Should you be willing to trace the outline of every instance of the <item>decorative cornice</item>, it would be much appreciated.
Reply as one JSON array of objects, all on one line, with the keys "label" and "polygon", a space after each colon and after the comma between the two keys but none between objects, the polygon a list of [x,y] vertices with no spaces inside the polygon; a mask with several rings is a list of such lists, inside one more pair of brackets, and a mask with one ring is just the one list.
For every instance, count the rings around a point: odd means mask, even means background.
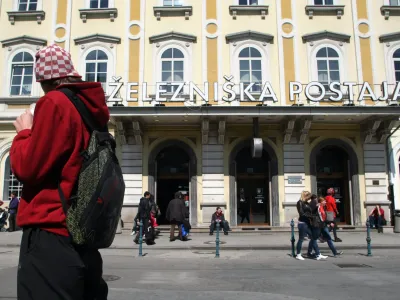
[{"label": "decorative cornice", "polygon": [[79,9],[80,15],[80,17],[84,23],[86,23],[88,18],[109,18],[111,22],[114,22],[115,18],[117,18],[118,14],[118,9],[116,8],[100,8],[98,9]]},{"label": "decorative cornice", "polygon": [[233,6],[229,6],[229,10],[234,19],[236,19],[238,14],[239,15],[253,15],[257,14],[262,16],[260,17],[265,20],[265,17],[268,13],[269,9],[269,5],[231,5]]},{"label": "decorative cornice", "polygon": [[74,39],[75,45],[88,44],[86,43],[97,42],[102,42],[116,44],[120,44],[121,42],[121,38],[107,35],[99,34],[92,34],[94,35],[90,35],[82,37],[81,37]]},{"label": "decorative cornice", "polygon": [[258,32],[249,30],[250,31],[245,31],[226,35],[226,42],[229,43],[236,42],[249,39],[262,42],[273,43],[274,39],[274,36],[272,35]]},{"label": "decorative cornice", "polygon": [[11,23],[11,25],[14,25],[16,20],[17,21],[19,20],[17,19],[32,20],[36,20],[38,24],[42,24],[41,23],[45,18],[45,12],[43,11],[11,11],[7,12],[8,16],[9,16],[9,20]]},{"label": "decorative cornice", "polygon": [[341,42],[345,42],[349,43],[351,38],[351,36],[349,35],[327,31],[322,31],[320,32],[312,33],[301,36],[304,43],[308,42],[317,41],[324,39],[327,39]]},{"label": "decorative cornice", "polygon": [[382,43],[384,43],[398,41],[400,40],[400,32],[394,32],[392,33],[384,34],[380,36],[379,37],[379,41]]},{"label": "decorative cornice", "polygon": [[196,36],[182,33],[172,31],[170,32],[152,36],[150,37],[149,38],[150,43],[155,43],[164,41],[169,40],[173,40],[173,39],[182,41],[184,42],[195,43],[197,42],[197,38]]},{"label": "decorative cornice", "polygon": [[344,13],[344,10],[345,6],[343,5],[307,5],[305,8],[306,13],[309,17],[312,20],[314,15],[321,15],[325,16],[330,15],[336,15],[338,19],[342,19],[341,18]]},{"label": "decorative cornice", "polygon": [[25,35],[17,37],[9,39],[8,39],[1,41],[2,45],[3,48],[11,46],[25,43],[26,44],[34,45],[43,46],[47,45],[47,40],[37,38]]},{"label": "decorative cornice", "polygon": [[189,18],[193,13],[193,7],[191,6],[156,6],[154,7],[153,8],[154,14],[157,18],[158,22],[160,20],[162,16],[184,16],[187,21]]}]

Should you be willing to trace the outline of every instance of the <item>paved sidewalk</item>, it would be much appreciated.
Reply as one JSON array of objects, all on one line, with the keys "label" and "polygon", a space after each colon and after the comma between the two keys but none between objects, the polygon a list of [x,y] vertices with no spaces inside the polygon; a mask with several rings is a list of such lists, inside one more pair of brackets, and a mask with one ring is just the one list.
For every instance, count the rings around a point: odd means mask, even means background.
[{"label": "paved sidewalk", "polygon": [[[249,233],[245,235],[227,235],[229,236],[220,235],[221,249],[230,250],[290,250],[291,246],[290,237],[290,233],[272,232],[274,233]],[[189,241],[185,242],[177,240],[173,242],[169,242],[169,234],[162,233],[156,240],[156,244],[151,246],[143,245],[144,248],[150,248],[156,250],[186,249],[199,250],[206,250],[215,249],[215,243],[216,235],[210,236],[208,234],[198,233],[191,234]],[[344,250],[355,249],[367,249],[366,233],[354,232],[339,232],[339,237],[344,241],[340,243],[335,243],[338,249]],[[391,233],[379,234],[372,230],[371,237],[371,241],[372,249],[400,249],[400,234]],[[133,242],[133,236],[130,236],[126,231],[121,234],[117,234],[111,249],[126,249],[139,248]],[[22,233],[21,231],[10,233],[0,233],[0,246],[11,247],[19,247]],[[319,243],[321,249],[329,249],[326,243]],[[295,238],[297,243],[298,236],[296,233]],[[307,240],[302,247],[306,247]]]}]

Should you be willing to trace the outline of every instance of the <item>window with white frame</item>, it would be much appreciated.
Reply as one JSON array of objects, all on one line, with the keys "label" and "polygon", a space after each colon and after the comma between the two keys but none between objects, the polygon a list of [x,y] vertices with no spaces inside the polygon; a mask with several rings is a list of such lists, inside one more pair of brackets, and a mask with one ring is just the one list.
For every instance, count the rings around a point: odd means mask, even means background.
[{"label": "window with white frame", "polygon": [[10,161],[10,157],[8,156],[5,163],[4,183],[3,194],[3,199],[6,199],[11,200],[10,194],[14,191],[16,195],[19,199],[21,197],[22,189],[23,186],[14,175],[11,170]]},{"label": "window with white frame", "polygon": [[334,4],[334,0],[314,0],[314,5],[332,5]]},{"label": "window with white frame", "polygon": [[394,68],[394,73],[396,82],[399,82],[400,80],[400,49],[398,49],[394,52],[393,56]]},{"label": "window with white frame", "polygon": [[256,83],[251,87],[251,92],[256,93],[261,92],[263,79],[262,76],[262,55],[259,50],[253,47],[246,47],[240,51],[239,56],[239,64],[240,78],[240,82],[244,84],[245,88],[249,86],[251,82],[252,83]]},{"label": "window with white frame", "polygon": [[258,0],[239,0],[239,3],[237,4],[242,5],[247,5],[245,6],[252,5],[258,5]]},{"label": "window with white frame", "polygon": [[323,84],[327,91],[329,90],[329,86],[331,82],[340,82],[340,60],[338,52],[334,49],[330,47],[323,47],[317,52],[316,57],[317,63],[318,81]]},{"label": "window with white frame", "polygon": [[389,5],[392,6],[400,6],[400,0],[390,0]]},{"label": "window with white frame", "polygon": [[[184,82],[184,63],[185,57],[181,50],[174,48],[169,48],[162,53],[161,60],[161,78],[162,82],[169,83],[180,83]],[[169,93],[173,93],[177,87],[177,86],[166,85],[162,88]]]},{"label": "window with white frame", "polygon": [[106,53],[102,50],[96,49],[89,52],[85,59],[85,80],[91,82],[99,82],[102,86],[106,93],[107,87],[107,81],[108,75],[107,77],[108,67],[108,57]]},{"label": "window with white frame", "polygon": [[166,6],[182,6],[183,4],[183,0],[163,0],[163,5]]},{"label": "window with white frame", "polygon": [[92,9],[105,8],[109,8],[109,0],[90,0],[90,8]]},{"label": "window with white frame", "polygon": [[33,67],[34,61],[33,57],[30,53],[26,52],[18,52],[13,58],[11,64],[11,71],[10,94],[12,96],[16,96],[31,95],[32,90],[33,76]]},{"label": "window with white frame", "polygon": [[36,11],[37,9],[38,4],[38,0],[19,0],[18,3],[18,11]]}]

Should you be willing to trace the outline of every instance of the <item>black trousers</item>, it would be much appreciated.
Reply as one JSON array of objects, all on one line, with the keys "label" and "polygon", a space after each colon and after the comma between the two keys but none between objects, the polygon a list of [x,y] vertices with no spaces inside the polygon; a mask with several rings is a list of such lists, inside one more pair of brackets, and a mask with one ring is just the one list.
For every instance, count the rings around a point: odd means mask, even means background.
[{"label": "black trousers", "polygon": [[[229,223],[226,221],[223,221],[220,223],[220,227],[226,234],[229,230]],[[216,222],[212,222],[210,226],[210,233],[213,233],[217,226],[217,223]]]},{"label": "black trousers", "polygon": [[10,212],[9,219],[9,232],[12,232],[16,230],[16,214],[13,213],[12,215]]},{"label": "black trousers", "polygon": [[17,279],[17,296],[19,300],[39,300],[43,299],[62,300],[106,300],[108,293],[108,286],[102,278],[102,259],[98,250],[76,249],[70,242],[68,237],[61,236],[36,228],[23,229]]}]

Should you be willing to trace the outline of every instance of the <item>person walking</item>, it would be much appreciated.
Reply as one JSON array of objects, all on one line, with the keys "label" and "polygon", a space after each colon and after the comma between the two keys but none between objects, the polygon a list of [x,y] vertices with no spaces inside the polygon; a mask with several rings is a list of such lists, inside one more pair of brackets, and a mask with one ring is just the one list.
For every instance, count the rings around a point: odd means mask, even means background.
[{"label": "person walking", "polygon": [[19,204],[19,200],[15,192],[10,193],[11,199],[9,206],[9,232],[12,232],[16,230],[16,217],[18,209]]},{"label": "person walking", "polygon": [[182,236],[181,230],[181,226],[186,218],[188,217],[188,211],[184,203],[183,196],[181,192],[177,192],[176,194],[175,192],[175,198],[169,202],[166,213],[166,218],[170,223],[171,224],[170,231],[170,242],[176,241],[175,240],[175,227],[178,226],[179,234],[179,239],[181,240],[185,240]]},{"label": "person walking", "polygon": [[329,188],[327,191],[327,196],[325,197],[326,201],[327,220],[334,225],[330,228],[332,228],[334,236],[335,242],[342,242],[342,240],[341,239],[337,237],[337,232],[338,226],[337,228],[336,218],[339,214],[336,203],[336,199],[334,198],[335,192],[333,188]]},{"label": "person walking", "polygon": [[14,139],[10,151],[10,164],[13,173],[23,186],[17,217],[17,224],[23,229],[17,278],[17,297],[22,300],[37,299],[106,300],[108,293],[108,286],[102,278],[103,263],[100,253],[97,249],[76,246],[72,240],[66,225],[66,217],[60,197],[61,189],[69,206],[82,165],[82,151],[88,147],[90,134],[80,114],[74,105],[60,89],[64,88],[73,89],[79,99],[86,107],[98,127],[106,128],[110,116],[101,84],[96,82],[83,82],[73,65],[70,53],[56,45],[51,45],[38,51],[35,57],[35,79],[40,83],[45,95],[37,101],[34,117],[29,109],[18,117],[14,123],[17,134]]}]

